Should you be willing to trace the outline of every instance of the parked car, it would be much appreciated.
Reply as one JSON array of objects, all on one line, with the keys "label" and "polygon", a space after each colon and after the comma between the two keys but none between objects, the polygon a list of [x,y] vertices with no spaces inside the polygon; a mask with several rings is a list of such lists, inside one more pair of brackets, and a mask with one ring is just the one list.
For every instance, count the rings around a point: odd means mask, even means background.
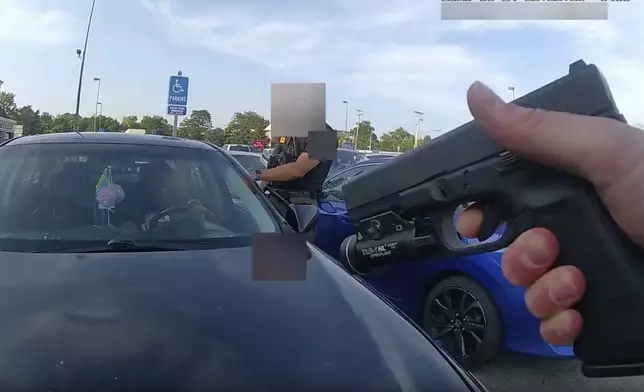
[{"label": "parked car", "polygon": [[368,159],[364,154],[354,150],[342,148],[338,148],[336,158],[331,167],[329,173],[333,173],[344,168],[351,166],[359,162],[365,161]]},{"label": "parked car", "polygon": [[392,158],[394,158],[402,154],[398,153],[390,152],[382,152],[380,153],[369,153],[364,155],[369,159]]},{"label": "parked car", "polygon": [[262,157],[263,155],[264,159],[268,160],[272,154],[274,150],[273,148],[265,148],[262,152]]},{"label": "parked car", "polygon": [[305,230],[318,214],[317,206],[293,206],[287,220],[280,217],[242,167],[220,149],[204,142],[159,136],[93,132],[38,135],[12,139],[0,145],[0,291],[0,384],[3,390],[38,391],[230,391],[353,390],[376,391],[485,391],[475,377],[457,364],[417,326],[360,278],[349,275],[342,267],[312,244],[295,240],[294,232]]},{"label": "parked car", "polygon": [[[525,289],[513,286],[503,277],[500,266],[501,251],[468,256],[450,260],[397,263],[363,277],[411,318],[424,328],[429,335],[439,342],[461,363],[467,367],[481,365],[493,359],[502,348],[509,350],[538,356],[568,358],[573,356],[572,348],[548,345],[540,336],[539,321],[528,312],[524,302]],[[323,198],[319,204],[320,214],[315,244],[338,260],[341,243],[346,237],[356,232],[348,218],[341,187],[352,178],[373,169],[387,160],[374,161],[368,160],[337,172],[326,180],[323,189]],[[472,317],[461,335],[440,327],[437,322],[447,323],[451,320],[440,320],[444,313],[457,314],[463,303]],[[503,231],[497,231],[496,237],[489,240],[496,240]]]},{"label": "parked car", "polygon": [[257,170],[262,170],[266,169],[268,163],[260,153],[238,151],[232,150],[227,152],[238,162],[250,173],[253,173]]},{"label": "parked car", "polygon": [[237,151],[250,152],[254,152],[253,147],[249,145],[235,144],[223,144],[222,148],[227,151]]}]

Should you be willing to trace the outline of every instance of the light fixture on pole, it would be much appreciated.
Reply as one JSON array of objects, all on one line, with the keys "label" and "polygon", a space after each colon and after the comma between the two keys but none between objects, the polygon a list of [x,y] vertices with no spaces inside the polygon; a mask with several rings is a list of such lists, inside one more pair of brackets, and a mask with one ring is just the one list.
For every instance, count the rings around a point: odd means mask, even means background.
[{"label": "light fixture on pole", "polygon": [[424,113],[419,111],[415,111],[413,112],[417,115],[416,126],[416,133],[415,138],[414,147],[417,147],[418,145],[419,134],[420,128],[420,122],[424,121],[423,120],[423,117],[422,117]]},{"label": "light fixture on pole", "polygon": [[79,114],[81,95],[83,75],[84,68],[89,35],[95,6],[96,0],[93,0],[90,12],[86,33],[85,41],[83,50],[79,49],[76,50],[77,55],[81,61],[79,76],[79,80],[78,87],[76,103],[75,116],[75,131],[78,131],[79,118]]},{"label": "light fixture on pole", "polygon": [[508,90],[511,91],[512,95],[512,99],[514,102],[515,98],[515,87],[513,86],[508,86]]},{"label": "light fixture on pole", "polygon": [[356,131],[354,137],[354,149],[358,151],[358,147],[359,139],[358,140],[359,133],[359,127],[362,121],[362,116],[364,112],[364,111],[360,109],[356,109]]},{"label": "light fixture on pole", "polygon": [[1,79],[0,81],[0,91],[2,87],[2,86],[4,83]]},{"label": "light fixture on pole", "polygon": [[96,77],[95,76],[93,80],[97,82],[97,91],[95,109],[94,128],[94,132],[97,132],[97,126],[98,110],[100,95],[101,78]]},{"label": "light fixture on pole", "polygon": [[345,135],[349,134],[348,133],[348,118],[349,106],[349,102],[345,100],[343,100],[342,103],[345,104]]}]

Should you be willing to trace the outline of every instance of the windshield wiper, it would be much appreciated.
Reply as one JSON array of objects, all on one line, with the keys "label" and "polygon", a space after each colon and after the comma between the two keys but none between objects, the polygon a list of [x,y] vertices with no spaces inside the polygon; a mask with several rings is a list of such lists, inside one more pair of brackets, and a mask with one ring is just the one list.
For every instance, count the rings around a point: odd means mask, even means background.
[{"label": "windshield wiper", "polygon": [[147,252],[170,251],[181,251],[202,249],[204,244],[198,243],[178,243],[155,241],[143,241],[117,240],[111,239],[106,245],[100,246],[93,246],[74,248],[60,248],[37,251],[30,253],[108,253],[131,252]]}]

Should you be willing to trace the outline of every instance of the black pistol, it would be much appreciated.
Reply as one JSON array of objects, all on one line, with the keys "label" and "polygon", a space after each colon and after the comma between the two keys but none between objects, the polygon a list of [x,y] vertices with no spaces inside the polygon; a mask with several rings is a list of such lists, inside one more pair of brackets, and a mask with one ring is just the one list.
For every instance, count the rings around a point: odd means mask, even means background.
[{"label": "black pistol", "polygon": [[[489,252],[505,248],[523,232],[534,227],[547,228],[555,234],[561,244],[557,265],[575,265],[585,274],[587,281],[586,294],[576,308],[583,317],[583,329],[574,346],[575,355],[583,362],[582,373],[587,377],[620,377],[644,374],[644,251],[623,234],[601,202],[593,186],[585,180],[566,172],[517,157],[492,141],[473,120],[441,136],[346,183],[343,190],[349,217],[357,229],[357,234],[344,240],[341,251],[346,265],[358,272],[364,272],[373,267],[400,262],[449,258],[467,254]],[[514,101],[520,106],[626,121],[617,108],[608,85],[597,67],[581,60],[570,65],[569,74]],[[498,240],[467,246],[455,230],[454,211],[465,202],[477,202],[483,207],[484,221],[479,239],[489,238],[501,221],[506,224],[505,230]]]}]

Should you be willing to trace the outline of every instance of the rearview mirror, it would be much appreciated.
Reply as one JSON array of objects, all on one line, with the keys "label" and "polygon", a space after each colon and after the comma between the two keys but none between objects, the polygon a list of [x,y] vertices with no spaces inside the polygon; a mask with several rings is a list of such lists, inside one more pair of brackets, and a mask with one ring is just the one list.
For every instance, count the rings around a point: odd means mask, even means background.
[{"label": "rearview mirror", "polygon": [[285,218],[289,225],[300,233],[308,232],[316,222],[319,212],[317,205],[301,205],[290,204]]}]

